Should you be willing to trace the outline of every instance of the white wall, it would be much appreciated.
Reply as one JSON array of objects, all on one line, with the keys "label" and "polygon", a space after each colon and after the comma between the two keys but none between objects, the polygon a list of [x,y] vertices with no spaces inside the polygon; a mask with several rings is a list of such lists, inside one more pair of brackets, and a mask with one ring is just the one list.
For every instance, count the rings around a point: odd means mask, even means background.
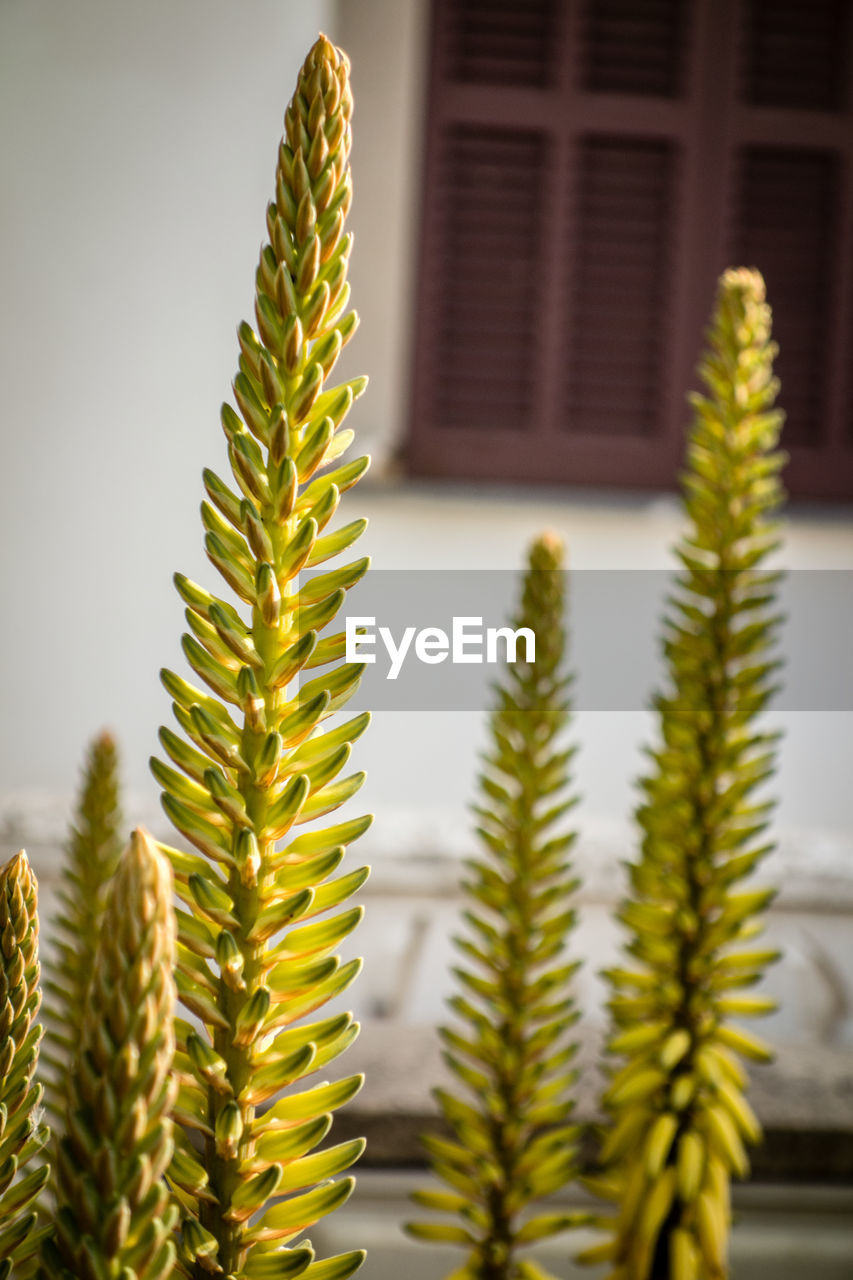
[{"label": "white wall", "polygon": [[0,534],[4,628],[0,685],[0,791],[36,788],[65,792],[73,785],[83,742],[102,722],[113,726],[122,740],[130,785],[148,790],[146,763],[164,707],[156,670],[176,657],[181,614],[170,580],[174,568],[203,573],[198,507],[201,467],[224,460],[218,410],[236,366],[236,322],[252,314],[253,278],[286,105],[304,54],[335,13],[329,0],[73,0],[7,0],[0,8],[0,383],[3,399]]}]

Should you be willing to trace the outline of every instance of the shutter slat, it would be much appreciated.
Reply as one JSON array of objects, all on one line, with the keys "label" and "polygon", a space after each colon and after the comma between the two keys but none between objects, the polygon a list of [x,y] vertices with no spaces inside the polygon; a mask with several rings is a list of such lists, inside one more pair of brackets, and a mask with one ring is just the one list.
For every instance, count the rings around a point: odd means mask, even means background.
[{"label": "shutter slat", "polygon": [[577,177],[579,208],[567,291],[570,299],[572,344],[565,397],[567,430],[580,433],[651,434],[657,428],[660,400],[668,254],[674,215],[675,150],[670,142],[593,137],[585,139],[579,150]]}]

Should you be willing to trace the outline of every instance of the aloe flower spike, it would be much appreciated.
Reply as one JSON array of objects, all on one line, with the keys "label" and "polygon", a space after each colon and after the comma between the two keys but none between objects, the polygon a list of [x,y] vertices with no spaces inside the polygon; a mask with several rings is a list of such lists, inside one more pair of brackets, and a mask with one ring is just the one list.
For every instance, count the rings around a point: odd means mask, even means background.
[{"label": "aloe flower spike", "polygon": [[40,1004],[38,942],[37,883],[25,853],[21,850],[0,871],[0,1276],[4,1280],[14,1266],[20,1275],[28,1275],[45,1230],[37,1230],[36,1200],[50,1173],[42,1155],[49,1136],[47,1128],[40,1123],[42,1087],[34,1082],[42,1030],[36,1019]]},{"label": "aloe flower spike", "polygon": [[332,1113],[359,1089],[359,1076],[320,1086],[302,1082],[338,1057],[358,1033],[350,1014],[313,1018],[329,1000],[339,997],[359,973],[360,961],[342,962],[337,952],[362,915],[349,901],[368,875],[362,866],[334,876],[348,845],[368,829],[369,817],[322,823],[360,788],[364,774],[345,772],[351,746],[368,724],[363,714],[327,730],[327,722],[354,694],[364,667],[345,663],[342,632],[325,633],[369,563],[362,557],[335,565],[364,529],[364,521],[333,524],[341,496],[365,471],[368,459],[342,460],[353,439],[342,420],[367,379],[327,385],[338,355],[355,330],[346,275],[352,240],[344,226],[350,202],[351,93],[347,58],[322,36],[308,54],[287,112],[256,281],[255,326],[239,325],[239,371],[221,417],[232,475],[227,483],[208,469],[202,513],[207,556],[220,576],[221,597],[177,574],[189,629],[181,644],[194,678],[163,671],[179,731],[160,731],[165,758],[152,761],[166,814],[195,854],[169,849],[179,898],[177,972],[179,997],[192,1020],[178,1024],[179,1118],[183,1131],[169,1175],[182,1216],[179,1263],[196,1280],[213,1275],[245,1280],[345,1280],[363,1260],[360,1250],[315,1262],[303,1234],[347,1198],[355,1183],[346,1173],[362,1152],[360,1139],[314,1150],[329,1129]]},{"label": "aloe flower spike", "polygon": [[59,897],[61,908],[52,925],[52,964],[46,966],[48,977],[44,983],[46,1034],[41,1057],[46,1066],[46,1102],[54,1124],[64,1115],[66,1100],[68,1064],[76,1048],[77,1030],[83,1024],[97,943],[100,935],[108,888],[122,850],[117,748],[111,734],[103,732],[91,743],[84,766],[83,782],[75,819],[66,848]]},{"label": "aloe flower spike", "polygon": [[567,1034],[577,1018],[571,984],[577,965],[566,960],[566,947],[576,914],[570,902],[578,883],[572,879],[568,855],[575,838],[562,821],[573,805],[569,771],[573,750],[563,742],[569,711],[565,656],[563,548],[556,536],[546,533],[532,545],[515,628],[528,628],[535,634],[535,662],[517,661],[497,694],[477,816],[485,855],[468,863],[466,936],[454,939],[465,964],[454,971],[462,993],[449,1002],[459,1025],[441,1028],[445,1060],[462,1087],[459,1093],[436,1089],[435,1097],[453,1136],[424,1138],[433,1171],[449,1190],[416,1192],[412,1198],[422,1207],[451,1215],[456,1221],[407,1223],[409,1233],[425,1241],[462,1246],[467,1257],[457,1276],[472,1280],[543,1280],[543,1269],[523,1252],[533,1243],[581,1223],[585,1215],[530,1209],[575,1177],[577,1132],[571,1121],[574,1043]]},{"label": "aloe flower spike", "polygon": [[69,1274],[82,1280],[165,1280],[173,1272],[175,1253],[172,1232],[177,1219],[164,1178],[173,1150],[171,1112],[174,1095],[174,977],[175,930],[170,866],[146,832],[139,828],[121,858],[111,886],[94,965],[90,997],[80,1032],[79,1045],[70,1082],[66,1132],[58,1144],[56,1232],[42,1250],[43,1275],[54,1280],[66,1280]]},{"label": "aloe flower spike", "polygon": [[588,1252],[585,1260],[610,1262],[610,1280],[723,1280],[728,1274],[729,1182],[748,1171],[747,1148],[761,1139],[761,1128],[745,1096],[748,1079],[741,1060],[766,1061],[770,1050],[732,1019],[770,1012],[774,1001],[751,990],[778,953],[754,943],[773,891],[741,885],[771,848],[765,834],[773,804],[755,793],[773,773],[777,735],[755,725],[774,689],[775,575],[761,566],[778,541],[777,512],[783,496],[778,474],[785,457],[777,448],[783,416],[772,407],[778,390],[772,369],[771,318],[761,275],[742,269],[727,271],[721,278],[707,352],[699,369],[707,394],[695,396],[684,486],[688,531],[677,552],[683,568],[664,628],[669,687],[656,701],[661,734],[637,817],[643,834],[641,857],[630,869],[631,895],[619,915],[629,934],[630,964],[610,970],[612,1030],[609,1050],[619,1058],[603,1100],[611,1115],[597,1188],[617,1205],[608,1240]]}]

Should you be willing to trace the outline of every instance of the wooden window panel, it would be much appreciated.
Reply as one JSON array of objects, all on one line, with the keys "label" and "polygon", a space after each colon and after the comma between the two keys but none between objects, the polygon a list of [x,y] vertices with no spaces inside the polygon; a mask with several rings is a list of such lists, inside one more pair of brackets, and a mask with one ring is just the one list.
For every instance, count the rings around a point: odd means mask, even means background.
[{"label": "wooden window panel", "polygon": [[535,132],[459,124],[444,136],[441,164],[448,186],[443,203],[445,218],[440,230],[443,247],[443,271],[432,281],[435,304],[427,297],[426,306],[433,316],[436,366],[442,371],[431,386],[435,418],[443,431],[466,426],[478,430],[523,427],[530,419],[534,394],[534,354],[532,350],[537,300],[537,284],[545,267],[540,228],[543,178],[547,168],[542,136]]},{"label": "wooden window panel", "polygon": [[[522,6],[503,0],[436,0],[424,218],[409,469],[418,474],[604,486],[673,487],[681,460],[690,389],[718,273],[730,261],[764,269],[779,343],[791,491],[808,496],[853,498],[853,392],[847,368],[853,340],[853,123],[846,86],[853,63],[850,3],[753,0],[545,0]],[[804,51],[801,78],[784,106],[780,102],[797,47]]]},{"label": "wooden window panel", "polygon": [[537,85],[552,78],[554,73],[554,39],[560,0],[526,0],[521,4],[516,0],[469,0],[449,6],[443,32],[445,57],[450,79],[465,83],[503,85]]},{"label": "wooden window panel", "polygon": [[591,91],[634,94],[670,98],[680,95],[683,83],[685,29],[688,15],[685,0],[646,0],[641,5],[632,0],[600,0],[595,4],[588,5],[584,13],[581,43],[583,47],[582,78],[584,88]]},{"label": "wooden window panel", "polygon": [[745,0],[742,17],[744,74],[743,99],[751,104],[810,110],[838,111],[843,107],[845,92],[845,23],[849,0],[749,0]]},{"label": "wooden window panel", "polygon": [[661,425],[655,406],[660,403],[667,310],[666,286],[670,273],[667,267],[674,217],[675,149],[669,141],[595,136],[582,139],[576,171],[579,214],[565,295],[571,314],[571,341],[568,358],[563,425],[567,433],[651,436]]}]

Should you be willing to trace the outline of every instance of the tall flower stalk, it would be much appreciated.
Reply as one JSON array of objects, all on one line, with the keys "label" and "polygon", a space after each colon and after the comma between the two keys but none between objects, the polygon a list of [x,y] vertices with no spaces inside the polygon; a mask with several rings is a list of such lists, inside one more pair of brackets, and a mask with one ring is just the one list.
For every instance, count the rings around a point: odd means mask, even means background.
[{"label": "tall flower stalk", "polygon": [[49,1177],[49,1169],[42,1156],[49,1134],[39,1119],[42,1086],[34,1081],[42,1030],[36,1019],[40,1004],[38,942],[37,883],[23,850],[7,863],[0,873],[0,1277],[5,1280],[14,1267],[20,1275],[30,1275],[43,1232],[37,1229],[36,1198]]},{"label": "tall flower stalk", "polygon": [[175,1248],[171,1236],[176,1217],[163,1176],[172,1156],[172,1122],[175,988],[173,974],[175,933],[170,865],[143,831],[135,831],[112,882],[96,954],[88,1003],[79,1031],[77,1051],[68,1085],[65,1133],[58,1145],[56,1180],[57,1209],[54,1233],[42,1252],[45,1276],[63,1280],[70,1274],[83,1280],[168,1280],[174,1265]]},{"label": "tall flower stalk", "polygon": [[285,124],[257,279],[256,329],[240,325],[240,369],[232,385],[237,409],[225,404],[221,413],[233,479],[227,483],[207,470],[202,514],[207,555],[223,580],[228,601],[177,574],[176,585],[187,607],[183,652],[205,689],[167,670],[163,675],[181,735],[165,727],[159,736],[170,762],[152,761],[168,817],[199,854],[170,851],[179,896],[177,974],[180,999],[196,1021],[178,1023],[179,1120],[201,1140],[201,1156],[184,1137],[169,1173],[184,1214],[179,1262],[197,1280],[212,1274],[263,1280],[306,1273],[320,1280],[344,1280],[361,1262],[359,1251],[313,1265],[310,1246],[288,1246],[351,1193],[353,1178],[334,1179],[358,1158],[361,1140],[315,1150],[331,1125],[331,1112],[357,1092],[360,1077],[298,1089],[299,1083],[337,1057],[357,1035],[351,1015],[340,1013],[307,1023],[303,1020],[347,988],[361,962],[342,963],[335,951],[361,918],[358,906],[327,915],[351,896],[367,877],[364,867],[336,876],[348,844],[368,829],[369,817],[318,827],[315,822],[342,806],[361,787],[362,773],[341,776],[368,719],[364,714],[329,728],[328,720],[355,692],[363,666],[344,664],[344,634],[323,634],[368,566],[362,558],[321,573],[308,573],[351,547],[366,525],[359,519],[331,528],[341,494],[363,475],[368,459],[339,463],[354,434],[341,423],[366,378],[329,388],[328,377],[356,326],[346,278],[352,238],[343,230],[350,201],[351,96],[347,58],[322,36],[304,61]]},{"label": "tall flower stalk", "polygon": [[747,1145],[758,1141],[761,1129],[745,1097],[747,1079],[740,1059],[766,1060],[767,1047],[730,1019],[772,1010],[768,996],[747,993],[777,953],[753,944],[773,891],[742,885],[771,847],[764,838],[772,804],[754,793],[773,773],[775,736],[755,723],[773,691],[773,637],[779,620],[772,595],[776,575],[760,567],[778,541],[777,511],[783,496],[778,474],[785,457],[776,450],[783,416],[772,408],[778,388],[772,372],[771,319],[761,276],[755,271],[731,270],[721,278],[707,355],[699,369],[707,394],[695,396],[684,487],[689,529],[677,552],[683,567],[666,621],[664,644],[670,687],[656,702],[662,732],[637,816],[644,836],[641,857],[630,869],[632,894],[619,913],[630,936],[631,967],[611,969],[613,1032],[609,1050],[623,1058],[604,1097],[613,1119],[603,1147],[605,1170],[596,1187],[617,1204],[608,1240],[587,1257],[611,1262],[611,1280],[722,1280],[727,1274],[730,1179],[748,1172]]},{"label": "tall flower stalk", "polygon": [[59,894],[60,911],[53,922],[52,960],[45,986],[46,1040],[41,1052],[41,1062],[46,1065],[46,1099],[54,1122],[64,1114],[68,1064],[76,1049],[80,1026],[83,1022],[109,886],[122,850],[117,748],[111,735],[104,732],[91,743],[84,766],[82,786],[74,822],[68,841]]},{"label": "tall flower stalk", "polygon": [[477,814],[484,855],[468,864],[469,878],[463,887],[470,907],[464,914],[469,936],[454,939],[466,965],[453,970],[462,992],[449,1001],[458,1026],[441,1028],[445,1060],[461,1086],[461,1094],[438,1088],[434,1095],[454,1137],[424,1137],[432,1169],[448,1190],[415,1192],[414,1201],[455,1221],[408,1223],[408,1232],[427,1241],[460,1245],[467,1253],[458,1275],[475,1280],[537,1280],[543,1270],[523,1253],[527,1247],[574,1224],[579,1216],[560,1212],[529,1212],[538,1201],[564,1187],[575,1174],[576,1130],[571,1123],[574,1044],[567,1035],[577,1016],[570,984],[577,965],[566,960],[565,950],[576,913],[570,903],[575,886],[567,856],[576,836],[564,829],[563,819],[573,804],[569,771],[573,750],[563,742],[569,714],[565,669],[564,593],[561,544],[547,534],[532,544],[515,628],[527,628],[535,634],[535,661],[518,660],[497,692]]}]

